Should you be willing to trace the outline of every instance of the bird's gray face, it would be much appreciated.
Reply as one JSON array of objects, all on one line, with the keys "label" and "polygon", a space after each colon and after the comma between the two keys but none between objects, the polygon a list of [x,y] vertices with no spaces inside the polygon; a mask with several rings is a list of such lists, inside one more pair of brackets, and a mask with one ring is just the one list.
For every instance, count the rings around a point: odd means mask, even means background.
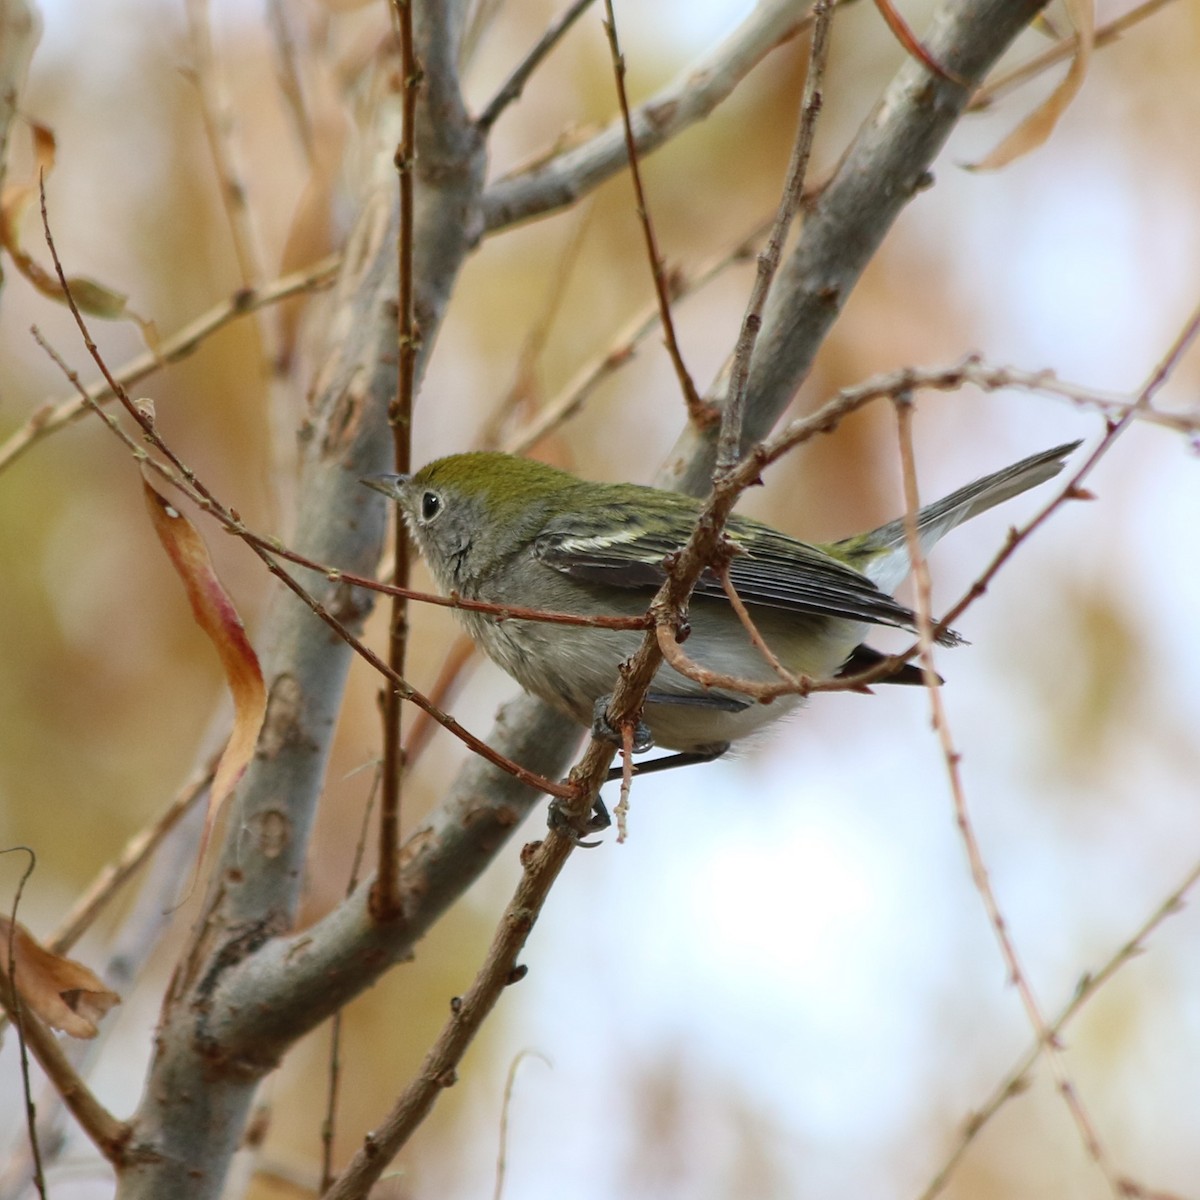
[{"label": "bird's gray face", "polygon": [[364,483],[396,502],[426,561],[443,590],[463,590],[473,576],[471,550],[477,533],[483,528],[481,513],[475,511],[479,506],[458,492],[425,484],[411,476],[397,475],[379,475],[362,479]]}]

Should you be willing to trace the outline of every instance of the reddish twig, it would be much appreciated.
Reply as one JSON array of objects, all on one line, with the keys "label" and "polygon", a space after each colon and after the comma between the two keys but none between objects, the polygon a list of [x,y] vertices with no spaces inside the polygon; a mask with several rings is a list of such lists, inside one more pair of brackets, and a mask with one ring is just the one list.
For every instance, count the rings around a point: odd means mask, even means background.
[{"label": "reddish twig", "polygon": [[785,239],[803,197],[804,182],[815,134],[816,123],[823,104],[823,77],[828,54],[833,14],[832,0],[815,0],[812,10],[813,30],[799,126],[775,220],[765,246],[758,255],[756,276],[736,343],[722,420],[715,469],[718,476],[731,472],[741,457],[742,432],[750,368],[767,298],[781,259]]},{"label": "reddish twig", "polygon": [[876,7],[888,28],[905,51],[929,70],[943,79],[960,87],[969,87],[968,83],[935,59],[918,39],[890,0],[875,0]]},{"label": "reddish twig", "polygon": [[999,945],[1011,982],[1016,987],[1038,1043],[1049,1062],[1058,1089],[1079,1130],[1086,1151],[1103,1172],[1117,1200],[1127,1195],[1075,1084],[1065,1067],[1060,1045],[1042,1013],[990,881],[989,872],[970,817],[961,770],[961,756],[950,728],[941,691],[936,685],[937,675],[934,658],[935,626],[931,611],[932,588],[928,564],[921,547],[916,517],[920,508],[911,428],[912,404],[910,396],[900,395],[896,401],[901,464],[905,498],[905,532],[915,589],[920,662],[924,670],[933,726],[942,750],[958,828],[967,856],[972,879]]},{"label": "reddish twig", "polygon": [[[522,453],[577,414],[599,385],[634,358],[640,344],[657,326],[661,318],[661,310],[656,300],[624,326],[607,349],[594,360],[580,369],[559,395],[544,406],[524,429],[517,431],[502,447],[509,452]],[[672,291],[676,301],[698,290],[735,263],[742,262],[751,257],[753,244],[765,235],[770,223],[759,221],[751,231],[690,274],[672,276]]]},{"label": "reddish twig", "polygon": [[[1195,863],[1183,880],[1147,918],[1139,928],[1100,968],[1081,977],[1071,998],[1050,1024],[1049,1033],[1055,1039],[1093,996],[1121,969],[1144,951],[1144,943],[1160,924],[1183,907],[1185,895],[1200,881],[1200,863]],[[932,1200],[941,1193],[968,1148],[985,1126],[1007,1101],[1024,1090],[1028,1076],[1042,1053],[1041,1042],[1036,1042],[1020,1060],[1012,1066],[981,1106],[973,1111],[950,1155],[917,1200]]]},{"label": "reddish twig", "polygon": [[731,577],[728,564],[722,564],[717,571],[723,590],[734,612],[754,645],[774,672],[784,681],[794,687],[799,686],[799,678],[785,668],[763,638],[735,587]]},{"label": "reddish twig", "polygon": [[[391,0],[398,37],[401,81],[402,138],[395,155],[399,192],[398,276],[399,286],[397,321],[398,357],[397,391],[388,413],[393,436],[394,472],[406,476],[411,470],[411,435],[416,359],[419,337],[414,318],[413,264],[415,137],[417,97],[422,75],[414,47],[412,0]],[[371,909],[377,920],[396,920],[401,911],[398,883],[401,797],[404,771],[401,736],[402,699],[394,688],[384,688],[381,695],[382,743],[382,775],[378,869],[371,893]],[[397,677],[404,672],[409,624],[406,597],[393,593],[388,644],[388,666]],[[402,588],[407,584],[411,559],[407,524],[396,516],[393,549],[395,583]]]},{"label": "reddish twig", "polygon": [[[429,698],[437,707],[445,708],[450,697],[456,693],[462,681],[466,668],[476,657],[475,644],[467,635],[463,634],[455,639],[442,661],[438,676],[429,692]],[[411,769],[428,744],[436,725],[430,716],[422,710],[418,710],[403,747],[402,756],[407,768]]]},{"label": "reddish twig", "polygon": [[7,848],[3,853],[23,852],[28,856],[28,861],[15,890],[8,930],[4,973],[0,981],[0,1000],[16,1027],[27,1135],[33,1171],[33,1182],[42,1200],[48,1197],[29,1068],[28,1044],[26,1038],[25,1012],[16,983],[16,952],[17,916],[24,889],[36,866],[36,855],[30,847],[20,846]]},{"label": "reddish twig", "polygon": [[671,307],[671,290],[657,242],[641,175],[638,151],[625,85],[626,67],[619,45],[612,0],[605,0],[606,17],[603,23],[609,44],[615,82],[624,133],[628,162],[636,200],[636,210],[642,229],[656,294],[665,343],[683,396],[689,421],[701,429],[708,428],[719,419],[719,412],[713,405],[702,400],[684,363],[675,330]]}]

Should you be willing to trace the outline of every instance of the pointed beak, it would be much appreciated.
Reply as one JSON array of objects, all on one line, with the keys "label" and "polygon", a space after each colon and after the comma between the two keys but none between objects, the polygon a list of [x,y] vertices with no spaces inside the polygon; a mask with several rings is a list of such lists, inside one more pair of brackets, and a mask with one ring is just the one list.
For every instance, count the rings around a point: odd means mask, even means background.
[{"label": "pointed beak", "polygon": [[361,477],[359,481],[366,486],[381,493],[393,501],[400,499],[401,492],[410,477],[405,475],[389,474],[379,474],[366,477]]}]

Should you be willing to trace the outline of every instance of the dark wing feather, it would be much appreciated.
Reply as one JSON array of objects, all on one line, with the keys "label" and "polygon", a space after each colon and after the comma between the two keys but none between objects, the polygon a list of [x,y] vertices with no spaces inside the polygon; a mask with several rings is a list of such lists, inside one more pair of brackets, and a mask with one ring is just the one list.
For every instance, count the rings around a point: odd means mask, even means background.
[{"label": "dark wing feather", "polygon": [[[733,543],[743,547],[752,533],[755,551],[733,555],[729,574],[738,593],[746,603],[798,614],[825,616],[912,628],[915,614],[878,589],[868,578],[817,547],[792,539],[760,523],[736,517],[729,521],[727,531]],[[533,552],[540,562],[575,579],[601,585],[633,589],[657,590],[665,578],[664,559],[681,548],[679,542],[661,531],[609,525],[601,535],[581,535],[578,528],[556,528],[553,521],[534,543]],[[697,595],[721,598],[725,595],[718,576],[707,570],[694,589]]]}]

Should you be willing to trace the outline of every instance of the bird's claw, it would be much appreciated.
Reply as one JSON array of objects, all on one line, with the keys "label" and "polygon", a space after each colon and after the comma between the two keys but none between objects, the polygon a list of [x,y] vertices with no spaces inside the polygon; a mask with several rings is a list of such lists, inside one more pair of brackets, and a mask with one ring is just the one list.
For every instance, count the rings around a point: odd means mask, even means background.
[{"label": "bird's claw", "polygon": [[[592,735],[619,746],[625,746],[622,730],[614,727],[608,716],[608,707],[611,700],[611,694],[596,699],[593,709]],[[655,743],[650,728],[640,719],[633,728],[632,749],[634,753],[643,753],[653,748]]]},{"label": "bird's claw", "polygon": [[548,824],[549,828],[567,837],[579,848],[594,848],[600,845],[600,841],[590,841],[584,840],[587,835],[601,832],[611,826],[611,818],[603,801],[597,796],[590,812],[585,816],[577,816],[569,813],[561,800],[557,798],[551,800],[548,812]]}]

